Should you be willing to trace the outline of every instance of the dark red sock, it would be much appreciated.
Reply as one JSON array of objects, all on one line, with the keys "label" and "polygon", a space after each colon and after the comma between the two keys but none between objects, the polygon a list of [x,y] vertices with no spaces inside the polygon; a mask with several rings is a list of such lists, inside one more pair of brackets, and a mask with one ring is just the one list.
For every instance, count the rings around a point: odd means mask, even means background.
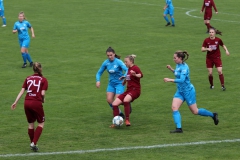
[{"label": "dark red sock", "polygon": [[214,76],[210,75],[209,75],[208,79],[209,77],[209,82],[212,87],[213,85],[213,77]]},{"label": "dark red sock", "polygon": [[124,108],[126,120],[129,120],[130,110],[130,102],[124,102]]},{"label": "dark red sock", "polygon": [[43,128],[39,126],[38,126],[35,131],[34,133],[34,137],[33,141],[35,145],[37,144],[38,140],[41,135]]},{"label": "dark red sock", "polygon": [[28,127],[28,134],[30,139],[30,143],[32,143],[34,138],[34,129],[29,129]]},{"label": "dark red sock", "polygon": [[119,115],[119,110],[118,106],[114,106],[113,104],[113,115],[114,117]]},{"label": "dark red sock", "polygon": [[219,78],[222,86],[224,86],[224,77],[222,73],[220,76],[219,74]]},{"label": "dark red sock", "polygon": [[206,23],[208,30],[211,28],[213,27],[209,24],[211,23]]}]

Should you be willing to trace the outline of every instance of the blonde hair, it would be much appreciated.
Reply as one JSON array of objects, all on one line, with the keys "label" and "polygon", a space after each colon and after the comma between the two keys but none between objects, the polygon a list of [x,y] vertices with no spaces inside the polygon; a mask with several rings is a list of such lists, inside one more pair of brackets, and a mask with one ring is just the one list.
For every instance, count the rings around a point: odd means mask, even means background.
[{"label": "blonde hair", "polygon": [[25,15],[23,11],[21,11],[21,13],[20,11],[18,15],[22,14],[24,18],[25,21],[26,19]]},{"label": "blonde hair", "polygon": [[128,58],[134,65],[134,60],[136,57],[136,55],[132,54],[125,57]]},{"label": "blonde hair", "polygon": [[33,69],[34,73],[38,73],[41,77],[42,75],[42,68],[41,63],[37,62],[34,62],[33,65]]}]

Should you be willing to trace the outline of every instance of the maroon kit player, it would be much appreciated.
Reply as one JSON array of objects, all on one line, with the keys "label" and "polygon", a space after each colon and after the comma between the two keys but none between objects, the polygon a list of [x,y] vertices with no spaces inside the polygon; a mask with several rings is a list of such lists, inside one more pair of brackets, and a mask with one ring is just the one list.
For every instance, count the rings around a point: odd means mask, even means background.
[{"label": "maroon kit player", "polygon": [[220,46],[222,46],[226,52],[226,56],[227,54],[229,56],[230,54],[227,48],[219,37],[215,37],[216,32],[215,29],[211,28],[210,30],[209,28],[209,37],[205,39],[202,45],[201,51],[203,52],[207,51],[206,60],[206,66],[208,70],[208,76],[210,85],[210,89],[212,89],[214,88],[213,81],[213,77],[212,72],[214,64],[217,69],[219,75],[220,83],[221,81],[222,90],[225,91],[226,89],[224,85],[224,77],[222,72],[222,68],[221,53],[219,47]]},{"label": "maroon kit player", "polygon": [[[15,109],[19,100],[23,94],[26,89],[27,92],[24,103],[24,108],[28,123],[28,132],[30,140],[30,148],[37,153],[38,149],[36,145],[41,134],[44,126],[45,118],[43,107],[45,92],[48,88],[48,82],[46,78],[42,76],[42,68],[40,63],[36,62],[33,64],[33,68],[34,74],[26,78],[22,86],[22,88],[15,101],[12,105],[11,108],[13,110]],[[38,125],[34,131],[34,123],[37,119]]]},{"label": "maroon kit player", "polygon": [[[132,102],[140,96],[141,92],[140,78],[144,77],[140,69],[137,65],[134,64],[134,60],[136,56],[137,55],[128,55],[124,60],[125,63],[128,68],[128,72],[126,77],[124,81],[123,80],[123,84],[124,86],[127,81],[127,89],[124,93],[119,95],[114,101],[112,104],[113,108],[113,115],[115,116],[119,115],[119,111],[118,107],[121,103],[122,104],[124,105],[124,109],[126,120],[125,122],[126,126],[130,126],[131,125],[129,119],[130,121],[130,102]],[[113,128],[116,126],[112,125],[109,127]]]},{"label": "maroon kit player", "polygon": [[[207,33],[208,33],[210,28],[214,28],[210,25],[210,21],[212,17],[212,7],[213,7],[217,15],[218,13],[218,12],[214,2],[214,0],[204,0],[203,3],[202,9],[201,10],[201,14],[204,10],[205,8],[204,18],[204,22],[207,27]],[[218,34],[222,35],[222,32],[218,30],[216,30],[216,34]]]}]

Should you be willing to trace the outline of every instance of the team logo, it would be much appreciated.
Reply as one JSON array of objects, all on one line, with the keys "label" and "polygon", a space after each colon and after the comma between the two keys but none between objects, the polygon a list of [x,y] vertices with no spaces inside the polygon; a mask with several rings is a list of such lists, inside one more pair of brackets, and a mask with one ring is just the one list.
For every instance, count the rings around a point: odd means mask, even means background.
[{"label": "team logo", "polygon": [[119,66],[115,65],[112,67],[116,68]]},{"label": "team logo", "polygon": [[215,40],[215,44],[218,44],[217,40],[216,42]]}]

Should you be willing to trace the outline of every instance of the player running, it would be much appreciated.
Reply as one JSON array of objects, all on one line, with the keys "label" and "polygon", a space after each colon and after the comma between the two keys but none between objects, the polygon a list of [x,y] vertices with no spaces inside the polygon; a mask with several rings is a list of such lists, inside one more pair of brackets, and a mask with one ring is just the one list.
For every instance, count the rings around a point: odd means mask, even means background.
[{"label": "player running", "polygon": [[191,84],[190,79],[190,71],[188,65],[184,62],[188,59],[189,55],[186,51],[176,51],[174,54],[173,59],[176,64],[176,69],[174,69],[169,65],[167,65],[167,67],[170,71],[174,73],[175,77],[175,79],[168,78],[164,78],[165,83],[166,82],[172,82],[177,84],[177,90],[172,101],[172,111],[174,122],[177,128],[169,133],[183,133],[181,121],[181,116],[179,110],[179,109],[185,100],[187,104],[192,113],[196,115],[207,116],[212,117],[213,121],[214,119],[214,124],[217,125],[219,121],[218,119],[218,115],[217,113],[213,113],[203,108],[197,108],[196,99],[196,95],[194,86]]},{"label": "player running", "polygon": [[3,24],[2,27],[6,27],[6,19],[4,13],[4,7],[3,0],[0,0],[0,16],[2,19]]}]

